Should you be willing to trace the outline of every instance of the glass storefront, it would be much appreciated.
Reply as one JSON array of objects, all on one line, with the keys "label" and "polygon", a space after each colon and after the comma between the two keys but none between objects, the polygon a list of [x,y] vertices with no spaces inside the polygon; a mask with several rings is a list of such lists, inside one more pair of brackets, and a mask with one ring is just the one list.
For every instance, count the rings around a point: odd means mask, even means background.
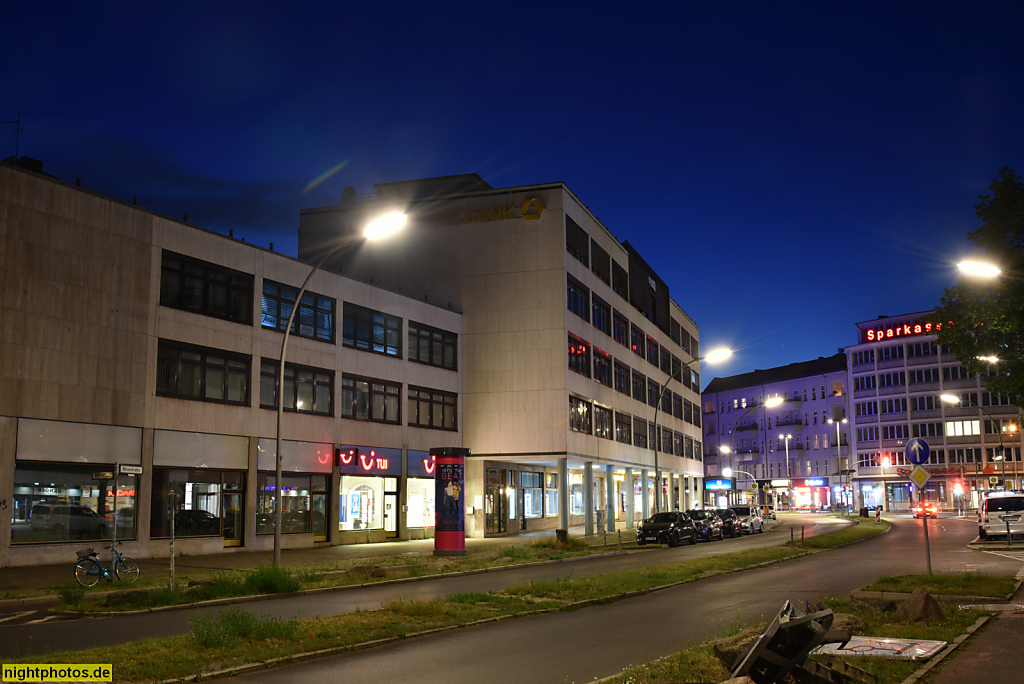
[{"label": "glass storefront", "polygon": [[[294,473],[282,473],[282,533],[311,533],[326,538],[327,493],[329,486],[329,476],[325,475]],[[277,490],[275,473],[259,472],[256,524],[258,534],[274,533],[275,523]]]},{"label": "glass storefront", "polygon": [[398,449],[343,445],[339,449],[339,467],[341,478],[338,506],[338,530],[343,531],[368,530],[384,530],[386,537],[396,537],[398,533],[398,485],[402,472],[402,450]]},{"label": "glass storefront", "polygon": [[116,524],[117,539],[134,539],[136,534],[137,475],[122,475],[117,478],[116,488],[112,480],[96,480],[93,476],[105,473],[113,475],[114,465],[94,464],[84,465],[29,462],[17,462],[15,466],[11,544],[111,539]]},{"label": "glass storefront", "polygon": [[150,530],[150,538],[165,538],[170,536],[172,515],[175,537],[202,536],[224,536],[226,540],[241,540],[243,531],[242,525],[245,477],[245,472],[207,469],[191,469],[153,468],[153,491]]},{"label": "glass storefront", "polygon": [[339,530],[345,531],[371,529],[384,529],[384,477],[342,476],[339,498]]}]

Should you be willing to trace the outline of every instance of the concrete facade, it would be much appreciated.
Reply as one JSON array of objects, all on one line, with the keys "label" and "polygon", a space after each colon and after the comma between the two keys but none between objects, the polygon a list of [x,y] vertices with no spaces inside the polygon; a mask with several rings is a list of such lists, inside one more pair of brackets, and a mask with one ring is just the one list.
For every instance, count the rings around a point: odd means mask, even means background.
[{"label": "concrete facade", "polygon": [[[73,524],[56,529],[72,538],[46,539],[30,519],[34,505],[108,506],[104,529],[125,526],[125,552],[140,557],[168,555],[168,541],[156,518],[169,515],[153,477],[182,477],[199,517],[203,500],[220,509],[220,528],[177,541],[177,548],[192,553],[270,548],[273,538],[257,525],[271,487],[259,487],[275,460],[276,410],[261,407],[261,362],[278,363],[282,336],[278,329],[261,324],[263,283],[272,281],[297,290],[312,267],[296,259],[128,205],[5,163],[0,165],[0,342],[0,567],[72,560],[69,544],[81,545],[93,532],[75,535]],[[327,414],[302,412],[305,383],[297,391],[299,411],[286,411],[282,431],[286,472],[308,482],[288,492],[305,500],[295,511],[297,532],[285,535],[286,547],[429,536],[433,527],[408,525],[411,466],[430,448],[462,445],[461,396],[454,422],[438,430],[409,423],[406,396],[411,387],[435,389],[440,397],[462,393],[462,316],[454,311],[380,287],[323,271],[315,275],[308,290],[334,303],[332,340],[292,334],[286,363],[306,382],[303,368],[317,370],[321,405],[331,396]],[[380,354],[343,344],[342,309],[349,304],[398,319],[400,351],[412,321],[452,334],[460,346],[456,370],[411,360],[404,354]],[[230,271],[251,285],[249,310],[237,321],[161,304],[162,270],[170,253],[215,272]],[[365,472],[383,481],[389,524],[363,518],[340,530],[341,501],[366,505],[379,495],[378,482],[364,483],[362,499],[343,490],[346,472],[334,453],[347,444],[391,455],[388,473]],[[378,379],[398,388],[401,420],[388,422],[342,417],[343,377]],[[167,348],[185,357],[202,356],[203,396],[193,399],[157,392]],[[111,470],[115,463],[141,467],[143,473],[109,488],[91,478],[95,470]],[[227,401],[216,399],[214,389],[227,367]],[[309,497],[320,506],[321,527],[310,523]],[[131,505],[110,510],[114,488]],[[232,392],[241,392],[245,402],[231,400]],[[76,485],[56,481],[74,475]]]},{"label": "concrete facade", "polygon": [[[648,514],[652,508],[688,507],[701,498],[702,460],[699,401],[699,328],[671,298],[664,282],[626,242],[621,242],[561,183],[495,189],[474,174],[377,185],[373,199],[301,212],[299,258],[313,261],[339,232],[355,233],[371,213],[393,206],[409,214],[411,226],[402,239],[384,245],[366,244],[359,254],[338,258],[332,265],[353,276],[462,313],[463,325],[463,440],[472,453],[467,487],[474,512],[467,517],[467,534],[478,536],[583,524],[588,529],[612,529],[615,519],[630,522]],[[657,414],[658,432],[668,429],[656,462],[650,443],[658,397],[647,396],[653,385],[659,395],[667,383],[667,402]],[[655,464],[662,475],[662,499],[654,501]],[[615,334],[614,318],[625,321],[625,337]],[[616,362],[627,384],[617,386],[614,378]],[[607,358],[608,376],[593,363]],[[642,340],[643,349],[634,349],[633,332]]]},{"label": "concrete facade", "polygon": [[[919,436],[929,444],[930,458],[922,467],[930,476],[923,486],[925,497],[947,510],[976,508],[987,491],[1020,488],[1021,464],[1020,409],[1004,398],[986,391],[983,378],[967,374],[950,350],[938,347],[936,325],[925,320],[934,312],[918,312],[858,323],[858,343],[847,348],[850,381],[858,506],[882,506],[887,510],[908,510],[922,494],[909,478],[915,466],[906,460],[905,447],[908,440]],[[939,399],[942,394],[957,395],[963,401],[952,405]],[[999,458],[1001,448],[1006,461]]]}]

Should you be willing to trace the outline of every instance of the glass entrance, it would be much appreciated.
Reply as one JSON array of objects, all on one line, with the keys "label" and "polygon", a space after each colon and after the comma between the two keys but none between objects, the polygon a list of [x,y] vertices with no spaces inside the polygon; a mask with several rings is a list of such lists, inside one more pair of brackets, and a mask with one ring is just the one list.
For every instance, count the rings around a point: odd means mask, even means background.
[{"label": "glass entrance", "polygon": [[386,538],[397,538],[398,534],[398,504],[398,482],[397,478],[385,478],[384,505],[384,529]]},{"label": "glass entrance", "polygon": [[487,470],[487,483],[485,499],[485,531],[489,534],[506,532],[506,518],[503,491],[504,471],[494,470]]},{"label": "glass entrance", "polygon": [[242,493],[224,492],[223,501],[224,507],[223,520],[224,547],[241,546],[243,541],[244,525],[244,505]]}]

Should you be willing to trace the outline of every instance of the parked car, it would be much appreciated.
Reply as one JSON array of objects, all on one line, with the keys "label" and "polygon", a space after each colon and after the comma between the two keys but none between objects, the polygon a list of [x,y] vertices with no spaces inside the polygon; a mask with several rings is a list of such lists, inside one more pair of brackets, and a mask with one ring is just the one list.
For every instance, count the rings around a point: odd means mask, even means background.
[{"label": "parked car", "polygon": [[221,529],[220,518],[202,509],[190,509],[188,510],[179,510],[175,515],[175,536],[181,536],[221,535]]},{"label": "parked car", "polygon": [[775,507],[771,505],[765,505],[762,510],[762,514],[764,519],[777,520],[776,516]]},{"label": "parked car", "polygon": [[763,533],[764,529],[764,521],[761,515],[760,506],[750,505],[736,505],[729,508],[734,511],[739,518],[741,531],[748,534],[759,533]]},{"label": "parked car", "polygon": [[715,539],[723,539],[722,520],[714,509],[692,509],[687,512],[688,517],[693,521],[695,528],[696,534],[698,538],[709,542]]},{"label": "parked car", "polygon": [[91,509],[84,506],[71,504],[35,504],[30,511],[30,527],[35,530],[39,530],[59,539],[101,539],[105,537],[107,529],[107,524],[103,517]]},{"label": "parked car", "polygon": [[715,509],[723,524],[722,531],[724,536],[737,537],[742,533],[741,522],[739,517],[736,512],[729,508]]},{"label": "parked car", "polygon": [[925,502],[915,505],[912,509],[914,519],[926,517],[937,518],[938,516],[938,508],[936,504],[932,502]]},{"label": "parked car", "polygon": [[985,498],[979,509],[978,518],[979,537],[983,540],[991,536],[1007,536],[1007,522],[1003,517],[1009,517],[1009,532],[1010,536],[1024,534],[1024,494],[1013,493],[995,494]]},{"label": "parked car", "polygon": [[672,547],[680,545],[684,540],[693,546],[697,540],[697,535],[694,523],[685,513],[677,511],[673,512],[660,512],[641,522],[637,529],[637,544],[642,545],[649,543],[662,543]]}]

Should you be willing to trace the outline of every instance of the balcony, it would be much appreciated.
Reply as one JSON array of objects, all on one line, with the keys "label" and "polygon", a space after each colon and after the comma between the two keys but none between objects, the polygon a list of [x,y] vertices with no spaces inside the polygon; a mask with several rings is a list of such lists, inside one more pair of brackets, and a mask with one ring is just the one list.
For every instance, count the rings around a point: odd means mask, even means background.
[{"label": "balcony", "polygon": [[734,429],[735,433],[736,432],[759,430],[760,428],[759,424],[755,423],[750,423],[742,425],[737,425]]}]

